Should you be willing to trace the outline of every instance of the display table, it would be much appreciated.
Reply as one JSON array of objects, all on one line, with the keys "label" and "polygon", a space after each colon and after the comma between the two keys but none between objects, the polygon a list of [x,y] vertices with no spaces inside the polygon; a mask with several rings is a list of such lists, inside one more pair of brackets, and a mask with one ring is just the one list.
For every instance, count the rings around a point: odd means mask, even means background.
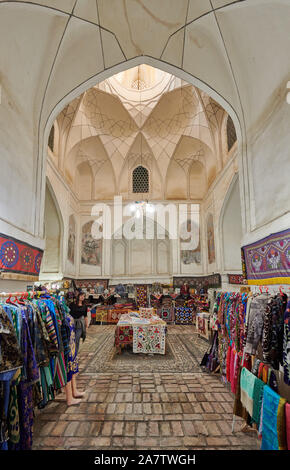
[{"label": "display table", "polygon": [[123,314],[116,327],[115,334],[115,345],[118,353],[120,354],[122,348],[126,345],[133,345],[133,352],[138,353],[165,354],[165,346],[166,322],[154,315],[150,318],[143,318],[139,316],[138,312],[132,312],[127,314]]}]

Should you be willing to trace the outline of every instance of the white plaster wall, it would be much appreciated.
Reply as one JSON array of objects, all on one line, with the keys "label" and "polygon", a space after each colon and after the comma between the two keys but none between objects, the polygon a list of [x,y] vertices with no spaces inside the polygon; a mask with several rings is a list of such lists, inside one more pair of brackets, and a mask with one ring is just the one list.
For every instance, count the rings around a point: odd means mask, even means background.
[{"label": "white plaster wall", "polygon": [[[222,273],[224,269],[223,262],[223,239],[220,221],[223,215],[222,211],[226,196],[235,176],[238,171],[237,154],[234,153],[213,185],[212,185],[202,206],[202,213],[203,217],[202,226],[202,241],[203,245],[204,261],[203,265],[204,273],[209,274],[216,272]],[[213,213],[215,241],[215,262],[210,264],[208,262],[207,234],[206,225],[207,217],[211,213]],[[235,250],[235,257],[236,263],[240,253],[240,249]]]},{"label": "white plaster wall", "polygon": [[44,273],[53,273],[58,274],[61,270],[61,234],[62,230],[61,223],[52,195],[48,187],[46,192],[45,207],[45,249],[41,265],[41,277],[46,275]]},{"label": "white plaster wall", "polygon": [[242,268],[241,261],[241,249],[240,251],[242,236],[242,225],[241,214],[240,195],[238,179],[237,178],[234,184],[230,191],[229,199],[225,203],[225,207],[224,212],[221,216],[222,232],[222,250],[223,254],[222,265],[222,270],[230,273],[241,272]]}]

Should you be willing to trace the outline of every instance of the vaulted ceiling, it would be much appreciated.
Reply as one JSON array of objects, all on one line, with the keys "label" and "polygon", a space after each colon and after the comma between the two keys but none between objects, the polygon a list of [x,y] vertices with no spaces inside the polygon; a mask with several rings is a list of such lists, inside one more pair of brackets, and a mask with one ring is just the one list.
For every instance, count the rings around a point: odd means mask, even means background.
[{"label": "vaulted ceiling", "polygon": [[[4,223],[2,230],[8,232],[5,222],[20,230],[18,237],[29,235],[31,243],[43,236],[46,146],[50,128],[61,111],[70,103],[62,119],[67,125],[76,106],[83,106],[82,93],[115,74],[144,63],[154,66],[188,81],[204,91],[200,93],[206,108],[209,103],[203,100],[205,92],[230,114],[235,124],[240,144],[241,196],[245,230],[251,232],[283,216],[289,208],[289,196],[286,190],[280,190],[288,187],[287,172],[282,170],[289,161],[290,133],[289,107],[286,101],[286,86],[290,76],[289,60],[290,40],[290,0],[71,0],[0,0],[0,78],[1,94],[0,117],[0,147],[2,179],[0,190],[0,208]],[[90,137],[91,130],[110,150],[108,154],[116,175],[121,175],[124,161],[123,156],[130,148],[117,132],[128,132],[133,146],[136,121],[130,105],[124,103],[119,120],[126,120],[129,128],[115,130],[112,136],[99,136],[92,124],[86,125],[86,137]],[[141,131],[153,153],[160,172],[170,171],[169,157],[178,141],[169,142],[165,132],[159,140],[154,135],[155,122],[150,119],[151,111]],[[118,99],[117,95],[99,87],[99,92],[107,93],[111,100]],[[65,150],[60,148],[62,171],[65,167]],[[95,103],[95,90],[87,92],[90,103]],[[84,120],[92,120],[88,109],[81,113]],[[155,106],[157,120],[162,99]],[[178,89],[168,89],[166,93],[178,93]],[[71,143],[72,147],[79,141],[76,137]],[[106,111],[106,125],[111,117]],[[206,144],[211,149],[213,137]],[[219,172],[223,161],[219,156]],[[163,193],[167,189],[163,179]],[[148,142],[148,135],[155,143]]]},{"label": "vaulted ceiling", "polygon": [[[64,108],[57,118],[55,125],[57,131],[54,152],[54,160],[78,195],[82,198],[79,188],[79,168],[94,182],[91,192],[85,191],[84,199],[101,199],[112,198],[116,193],[130,198],[132,192],[130,175],[136,166],[143,165],[150,171],[150,197],[154,199],[174,198],[179,199],[190,198],[194,192],[196,199],[202,199],[211,184],[227,159],[224,154],[228,153],[224,138],[227,113],[213,99],[197,88],[172,75],[147,65],[141,65],[111,77],[88,90]],[[190,181],[187,177],[195,168],[204,184],[200,192],[190,191]],[[177,173],[181,176],[175,182],[170,180],[175,178]],[[80,181],[86,186],[84,175]]]}]

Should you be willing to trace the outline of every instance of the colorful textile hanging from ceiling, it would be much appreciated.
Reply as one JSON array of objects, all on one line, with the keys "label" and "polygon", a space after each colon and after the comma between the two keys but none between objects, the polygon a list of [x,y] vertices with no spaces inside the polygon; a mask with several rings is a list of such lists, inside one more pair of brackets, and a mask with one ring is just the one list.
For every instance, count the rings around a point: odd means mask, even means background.
[{"label": "colorful textile hanging from ceiling", "polygon": [[243,247],[244,259],[248,284],[257,284],[261,285],[266,284],[290,284],[290,229],[273,234],[257,242]]},{"label": "colorful textile hanging from ceiling", "polygon": [[28,275],[34,275],[38,277],[43,254],[43,251],[39,249],[13,238],[0,234],[0,269],[6,272],[10,272]]}]

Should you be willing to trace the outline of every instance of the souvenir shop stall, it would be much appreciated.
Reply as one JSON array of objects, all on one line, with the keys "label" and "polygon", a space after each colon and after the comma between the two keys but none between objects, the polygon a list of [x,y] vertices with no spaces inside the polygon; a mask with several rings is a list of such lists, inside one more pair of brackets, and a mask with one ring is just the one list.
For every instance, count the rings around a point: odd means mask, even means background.
[{"label": "souvenir shop stall", "polygon": [[153,308],[148,308],[140,307],[139,311],[127,313],[121,316],[116,327],[115,334],[115,344],[118,355],[120,354],[122,349],[129,347],[133,349],[133,353],[156,354],[165,354],[166,326],[166,322],[156,315]]},{"label": "souvenir shop stall", "polygon": [[77,398],[83,395],[77,389],[75,374],[78,372],[78,361],[76,353],[76,348],[74,322],[63,296],[45,290],[41,291],[16,293],[10,294],[4,293],[0,294],[0,340],[1,350],[0,373],[0,450],[28,450],[32,449],[34,416],[35,410],[42,410],[51,401],[55,399],[57,394],[64,388],[68,406],[78,402]]},{"label": "souvenir shop stall", "polygon": [[[196,318],[196,313],[200,314],[201,321],[199,324],[203,327],[199,330],[203,333],[205,328],[205,322],[209,308],[209,303],[207,293],[207,284],[198,285],[195,281],[195,287],[190,287],[186,280],[180,287],[173,287],[173,285],[167,285],[156,283],[151,285],[149,284],[121,284],[110,286],[97,296],[97,302],[91,306],[92,323],[117,323],[122,315],[136,309],[145,308],[154,308],[158,316],[168,324],[195,324]],[[96,293],[93,298],[96,300]]]},{"label": "souvenir shop stall", "polygon": [[[256,432],[261,439],[261,450],[290,450],[290,288],[289,265],[285,254],[290,245],[284,235],[277,234],[243,248],[244,278],[248,280],[249,287],[241,287],[240,292],[218,292],[211,313],[210,325],[214,332],[213,340],[209,351],[204,357],[201,365],[210,372],[220,372],[222,381],[228,385],[235,396],[233,415],[233,431],[236,415],[246,420],[243,430]],[[280,263],[273,264],[272,251],[274,257],[279,255]]]}]

